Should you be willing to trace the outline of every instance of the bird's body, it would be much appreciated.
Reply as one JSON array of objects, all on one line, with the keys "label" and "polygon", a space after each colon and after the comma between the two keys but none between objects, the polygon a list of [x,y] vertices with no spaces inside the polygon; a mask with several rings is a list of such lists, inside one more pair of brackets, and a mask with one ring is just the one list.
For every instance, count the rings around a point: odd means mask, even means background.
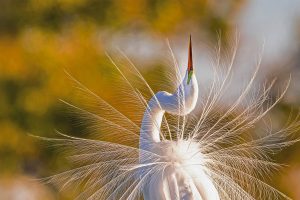
[{"label": "bird's body", "polygon": [[219,200],[218,192],[212,182],[212,181],[199,164],[202,162],[202,156],[199,152],[199,148],[197,143],[191,143],[188,141],[181,140],[179,141],[165,141],[154,144],[150,151],[162,157],[163,158],[157,162],[165,162],[170,164],[163,170],[149,178],[147,185],[143,190],[144,198],[146,200]]}]

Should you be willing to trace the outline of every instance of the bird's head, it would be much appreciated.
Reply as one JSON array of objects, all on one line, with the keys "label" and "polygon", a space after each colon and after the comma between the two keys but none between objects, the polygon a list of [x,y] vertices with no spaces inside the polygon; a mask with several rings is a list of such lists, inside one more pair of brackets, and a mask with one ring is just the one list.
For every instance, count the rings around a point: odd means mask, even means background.
[{"label": "bird's head", "polygon": [[198,97],[198,84],[194,71],[193,61],[192,52],[192,45],[191,36],[190,36],[188,52],[188,63],[186,72],[185,76],[181,85],[183,88],[184,95],[183,93],[184,98],[185,110],[185,114],[189,113],[190,112],[195,108]]},{"label": "bird's head", "polygon": [[[198,97],[198,85],[196,77],[194,73],[194,70],[192,56],[192,49],[191,36],[190,39],[188,54],[188,64],[186,73],[181,83],[177,89],[173,94],[163,91],[156,93],[155,97],[151,99],[149,103],[150,107],[157,104],[157,108],[165,110],[166,112],[178,115],[186,115],[188,114],[195,108]],[[158,101],[160,105],[159,107],[157,101]]]}]

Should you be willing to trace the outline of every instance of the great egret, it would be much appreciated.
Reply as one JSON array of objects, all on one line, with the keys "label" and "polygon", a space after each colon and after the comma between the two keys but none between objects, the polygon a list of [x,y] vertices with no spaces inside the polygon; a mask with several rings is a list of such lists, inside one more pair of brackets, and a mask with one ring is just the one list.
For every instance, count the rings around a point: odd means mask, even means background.
[{"label": "great egret", "polygon": [[[190,38],[188,60],[188,66],[183,80],[177,89],[173,94],[163,91],[159,92],[152,97],[149,102],[142,121],[140,137],[140,149],[152,152],[162,157],[159,161],[169,163],[164,170],[159,173],[153,174],[143,192],[145,200],[171,200],[175,199],[194,200],[215,200],[219,199],[218,192],[210,178],[197,164],[201,163],[202,161],[199,145],[195,142],[181,139],[174,141],[167,140],[161,141],[160,136],[160,129],[164,113],[167,112],[176,115],[187,115],[195,108],[198,97],[198,83],[193,69],[192,48],[191,36]],[[143,162],[143,156],[140,163],[147,164],[147,160]]]},{"label": "great egret", "polygon": [[[258,89],[250,96],[251,89],[259,69],[259,62],[252,76],[236,98],[232,97],[233,102],[225,106],[222,98],[224,93],[229,86],[230,78],[233,74],[232,69],[236,52],[235,47],[226,69],[218,73],[218,67],[222,66],[220,59],[220,48],[217,49],[217,59],[214,65],[214,80],[207,90],[201,90],[201,112],[195,117],[188,114],[197,106],[198,90],[198,84],[194,72],[192,57],[192,45],[190,40],[188,59],[188,68],[183,79],[179,71],[171,49],[170,50],[174,63],[175,76],[171,76],[171,82],[177,84],[173,94],[166,92],[159,92],[155,94],[146,80],[125,54],[121,53],[122,57],[128,61],[124,70],[108,55],[118,73],[122,84],[118,84],[118,100],[125,96],[126,107],[137,121],[122,112],[67,73],[84,95],[94,107],[85,109],[64,101],[68,105],[77,111],[93,132],[97,132],[97,139],[85,139],[62,134],[58,132],[64,138],[41,138],[62,150],[66,149],[70,156],[71,161],[76,166],[72,169],[44,179],[47,183],[55,184],[61,190],[69,189],[78,191],[78,199],[98,200],[123,199],[133,200],[143,198],[147,200],[216,200],[220,199],[235,200],[272,199],[282,198],[289,199],[286,195],[261,180],[264,175],[269,175],[270,170],[281,166],[268,159],[268,152],[275,153],[285,147],[293,144],[300,139],[285,139],[300,128],[299,114],[294,120],[289,119],[287,126],[279,130],[269,130],[264,134],[254,138],[252,129],[282,98],[287,88],[288,84],[275,100],[269,98],[269,93],[275,81]],[[133,78],[137,78],[138,88],[135,84]],[[142,84],[147,92],[139,89]],[[146,93],[150,94],[152,98],[146,97]],[[118,79],[114,79],[114,83],[118,83]],[[166,117],[165,112],[171,115]],[[127,77],[126,70],[130,73]]]}]

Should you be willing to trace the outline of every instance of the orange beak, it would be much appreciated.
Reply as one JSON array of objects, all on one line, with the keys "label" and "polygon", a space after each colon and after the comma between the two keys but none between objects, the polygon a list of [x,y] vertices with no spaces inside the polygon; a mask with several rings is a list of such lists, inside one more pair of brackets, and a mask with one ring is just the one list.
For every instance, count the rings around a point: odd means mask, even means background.
[{"label": "orange beak", "polygon": [[188,60],[188,67],[187,69],[188,73],[188,77],[187,84],[189,84],[191,80],[193,73],[193,66],[192,51],[192,47],[191,34],[190,37],[189,45]]},{"label": "orange beak", "polygon": [[192,47],[191,34],[190,37],[189,45],[188,60],[188,72],[193,71],[193,66],[192,51]]}]

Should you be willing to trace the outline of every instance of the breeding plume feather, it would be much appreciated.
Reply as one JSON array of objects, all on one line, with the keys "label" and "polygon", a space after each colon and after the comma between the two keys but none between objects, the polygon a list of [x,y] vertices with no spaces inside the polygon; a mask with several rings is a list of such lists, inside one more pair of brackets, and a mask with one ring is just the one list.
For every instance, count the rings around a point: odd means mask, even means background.
[{"label": "breeding plume feather", "polygon": [[[230,105],[223,103],[224,91],[228,90],[230,80],[233,75],[233,68],[237,47],[233,50],[231,58],[225,68],[220,55],[220,47],[216,50],[217,58],[212,66],[214,70],[214,81],[205,91],[199,90],[195,70],[201,70],[201,66],[194,65],[192,55],[192,43],[190,38],[187,67],[179,66],[170,47],[170,54],[173,60],[173,65],[169,69],[163,80],[151,81],[155,83],[162,82],[159,86],[168,90],[155,92],[143,75],[124,53],[120,51],[121,59],[114,59],[108,56],[115,68],[116,76],[114,80],[115,87],[119,89],[118,100],[123,99],[122,105],[127,105],[124,113],[110,102],[106,101],[79,81],[67,73],[79,90],[89,102],[87,109],[62,101],[80,114],[82,120],[94,133],[95,139],[85,139],[59,133],[62,137],[56,138],[42,138],[57,148],[68,150],[70,161],[75,165],[72,169],[44,179],[48,183],[54,184],[61,190],[68,188],[80,191],[76,199],[119,199],[172,200],[176,199],[193,200],[210,200],[227,199],[231,200],[270,199],[289,199],[286,195],[264,182],[263,177],[269,176],[271,171],[281,166],[273,161],[268,157],[269,153],[275,153],[285,147],[296,143],[297,139],[290,139],[293,133],[299,130],[300,123],[298,114],[293,120],[287,119],[288,123],[279,130],[268,128],[264,134],[253,134],[256,126],[266,115],[283,97],[290,81],[287,81],[286,86],[278,95],[276,99],[269,98],[275,80],[253,90],[255,80],[259,71],[260,61],[256,66],[251,77],[236,99],[232,100]],[[186,69],[184,75],[180,72],[182,68]],[[200,107],[198,114],[194,107]],[[166,86],[172,82],[171,88]]]}]

